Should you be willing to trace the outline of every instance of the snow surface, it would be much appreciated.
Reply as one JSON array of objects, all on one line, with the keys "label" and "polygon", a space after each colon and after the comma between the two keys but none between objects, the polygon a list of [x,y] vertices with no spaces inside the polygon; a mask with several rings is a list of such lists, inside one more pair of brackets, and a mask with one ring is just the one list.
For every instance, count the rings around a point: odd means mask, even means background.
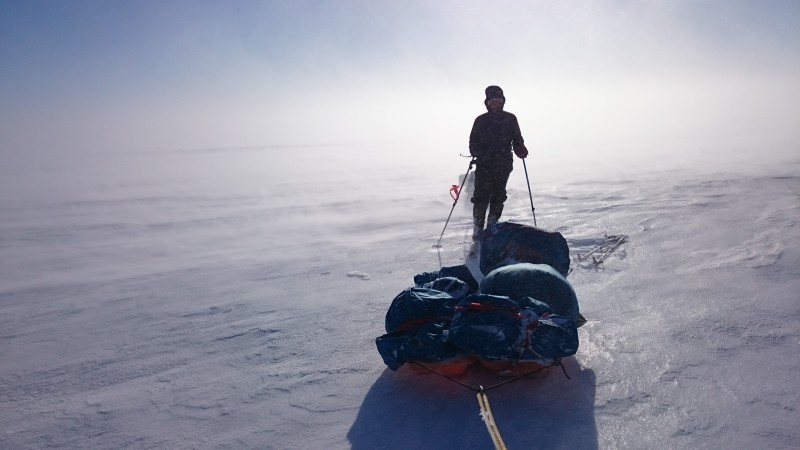
[{"label": "snow surface", "polygon": [[[452,204],[448,190],[466,168],[466,160],[438,148],[430,158],[405,157],[402,152],[332,146],[81,155],[2,164],[0,178],[0,448],[385,448],[492,448],[474,393],[438,376],[405,366],[395,372],[386,369],[373,345],[393,296],[412,284],[414,274],[462,262],[469,219],[469,202],[457,204],[440,251],[433,249]],[[800,161],[790,158],[756,163],[756,158],[731,158],[726,165],[710,164],[636,164],[600,158],[570,163],[531,148],[528,164],[539,226],[564,234],[574,255],[602,242],[606,233],[631,236],[600,268],[576,261],[570,278],[588,322],[580,331],[581,349],[564,363],[571,380],[554,368],[488,392],[491,408],[508,448],[799,448],[800,345]],[[526,223],[532,219],[522,166],[516,162],[504,219]],[[466,378],[489,385],[498,379],[476,368]]]}]

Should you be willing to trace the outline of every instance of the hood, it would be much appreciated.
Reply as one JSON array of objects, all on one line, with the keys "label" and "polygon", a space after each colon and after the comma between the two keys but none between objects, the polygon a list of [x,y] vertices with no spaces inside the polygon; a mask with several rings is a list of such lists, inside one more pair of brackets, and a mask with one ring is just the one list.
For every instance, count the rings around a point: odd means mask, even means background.
[{"label": "hood", "polygon": [[485,99],[484,104],[489,111],[488,105],[488,101],[493,98],[500,98],[506,101],[504,96],[503,91],[500,87],[495,85],[490,85],[485,90]]}]

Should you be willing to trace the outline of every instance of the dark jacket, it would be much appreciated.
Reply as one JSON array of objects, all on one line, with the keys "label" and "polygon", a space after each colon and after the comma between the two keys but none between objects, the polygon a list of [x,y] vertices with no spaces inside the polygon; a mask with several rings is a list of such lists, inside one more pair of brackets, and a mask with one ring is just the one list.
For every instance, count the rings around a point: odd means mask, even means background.
[{"label": "dark jacket", "polygon": [[516,116],[511,113],[503,111],[488,112],[479,116],[475,119],[470,136],[469,144],[470,154],[476,159],[478,164],[513,166],[512,145],[517,148],[521,147],[524,143]]}]

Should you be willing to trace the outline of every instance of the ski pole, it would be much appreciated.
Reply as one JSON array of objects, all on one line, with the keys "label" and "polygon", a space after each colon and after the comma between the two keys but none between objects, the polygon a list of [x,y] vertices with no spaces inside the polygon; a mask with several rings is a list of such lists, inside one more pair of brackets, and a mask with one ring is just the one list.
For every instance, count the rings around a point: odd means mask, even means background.
[{"label": "ski pole", "polygon": [[435,245],[432,246],[435,248],[441,248],[441,244],[440,244],[447,226],[451,217],[455,207],[461,194],[462,189],[470,171],[475,162],[474,158],[470,160],[467,171],[458,189],[458,193],[455,197],[451,210],[448,216],[441,234],[439,239]]},{"label": "ski pole", "polygon": [[526,180],[529,193],[530,202],[532,210],[534,222],[534,226],[537,226],[536,222],[535,209],[532,198],[532,194],[526,165],[525,160],[526,159],[522,158],[524,170],[525,172]]}]

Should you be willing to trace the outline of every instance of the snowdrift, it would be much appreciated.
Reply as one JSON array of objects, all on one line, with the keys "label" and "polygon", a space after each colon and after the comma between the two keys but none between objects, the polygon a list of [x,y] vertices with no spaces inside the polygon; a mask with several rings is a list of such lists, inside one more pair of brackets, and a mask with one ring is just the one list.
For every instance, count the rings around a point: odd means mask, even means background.
[{"label": "snowdrift", "polygon": [[376,346],[386,365],[393,371],[408,362],[416,362],[451,375],[459,374],[476,361],[497,372],[516,372],[553,364],[560,358],[575,354],[579,346],[577,328],[579,313],[577,296],[565,277],[569,270],[569,250],[562,234],[519,224],[505,222],[493,225],[484,232],[481,241],[480,268],[486,275],[479,284],[466,265],[444,267],[438,271],[422,273],[414,277],[415,286],[406,289],[395,297],[386,314],[386,334],[376,339]]}]

